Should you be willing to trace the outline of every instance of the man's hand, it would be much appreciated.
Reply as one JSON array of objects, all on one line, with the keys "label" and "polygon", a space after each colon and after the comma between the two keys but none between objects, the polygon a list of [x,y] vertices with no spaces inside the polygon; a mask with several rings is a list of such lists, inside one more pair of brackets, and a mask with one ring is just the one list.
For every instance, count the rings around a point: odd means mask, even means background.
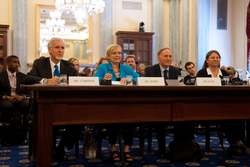
[{"label": "man's hand", "polygon": [[60,82],[60,77],[56,76],[52,78],[47,80],[47,84],[59,84]]},{"label": "man's hand", "polygon": [[18,102],[17,103],[21,102],[24,98],[24,96],[20,96],[18,94],[14,100],[14,102]]},{"label": "man's hand", "polygon": [[8,99],[11,103],[15,103],[16,101],[15,100],[18,95],[13,95],[9,96],[9,99]]}]

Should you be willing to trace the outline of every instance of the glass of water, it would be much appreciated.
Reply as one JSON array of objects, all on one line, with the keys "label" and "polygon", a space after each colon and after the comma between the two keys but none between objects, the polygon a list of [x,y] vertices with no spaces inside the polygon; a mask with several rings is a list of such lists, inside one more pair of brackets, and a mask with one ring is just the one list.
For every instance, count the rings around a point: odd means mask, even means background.
[{"label": "glass of water", "polygon": [[133,77],[132,75],[128,75],[126,76],[127,84],[128,85],[132,85],[132,81]]},{"label": "glass of water", "polygon": [[184,85],[184,76],[178,75],[178,80],[181,85]]},{"label": "glass of water", "polygon": [[230,80],[229,76],[223,76],[223,79],[225,83],[225,85],[228,85],[229,84],[229,80]]},{"label": "glass of water", "polygon": [[60,74],[60,84],[67,84],[67,74]]}]

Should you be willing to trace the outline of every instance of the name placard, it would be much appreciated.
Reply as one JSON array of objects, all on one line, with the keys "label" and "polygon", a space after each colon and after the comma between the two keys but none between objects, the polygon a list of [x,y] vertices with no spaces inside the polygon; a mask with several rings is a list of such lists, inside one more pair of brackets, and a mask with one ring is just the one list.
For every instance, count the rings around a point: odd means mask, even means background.
[{"label": "name placard", "polygon": [[137,85],[140,86],[165,86],[164,78],[162,77],[138,77],[137,80]]},{"label": "name placard", "polygon": [[99,84],[99,77],[75,77],[69,76],[69,86],[98,86]]},{"label": "name placard", "polygon": [[216,78],[202,77],[197,77],[196,80],[196,85],[199,86],[221,86],[221,78]]}]

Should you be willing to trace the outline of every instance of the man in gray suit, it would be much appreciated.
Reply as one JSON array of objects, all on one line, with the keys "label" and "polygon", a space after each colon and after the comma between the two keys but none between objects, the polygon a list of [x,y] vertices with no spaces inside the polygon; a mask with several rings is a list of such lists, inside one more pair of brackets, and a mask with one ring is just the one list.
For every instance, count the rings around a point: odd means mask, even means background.
[{"label": "man in gray suit", "polygon": [[[27,75],[26,79],[25,80],[25,84],[32,84],[36,83],[45,84],[59,84],[60,82],[60,74],[67,74],[67,76],[77,76],[77,70],[75,69],[73,64],[69,62],[62,59],[64,54],[65,47],[65,43],[63,39],[62,38],[54,37],[49,41],[48,45],[48,49],[50,56],[49,58],[39,59],[35,60],[33,64],[33,66],[31,70]],[[53,147],[55,151],[54,159],[66,161],[67,159],[66,155],[65,154],[64,147],[67,145],[68,149],[72,149],[75,142],[78,136],[78,134],[79,128],[75,127],[71,127],[69,126],[64,133],[59,144],[57,148],[55,150],[55,142]],[[54,131],[58,131],[55,128],[54,129]]]}]

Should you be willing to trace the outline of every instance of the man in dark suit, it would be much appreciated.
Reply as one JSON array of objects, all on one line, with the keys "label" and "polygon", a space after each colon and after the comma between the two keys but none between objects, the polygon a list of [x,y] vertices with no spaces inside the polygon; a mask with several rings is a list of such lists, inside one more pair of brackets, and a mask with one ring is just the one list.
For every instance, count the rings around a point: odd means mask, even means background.
[{"label": "man in dark suit", "polygon": [[[40,83],[41,84],[59,84],[60,82],[60,74],[67,74],[67,76],[77,76],[77,70],[75,69],[73,64],[69,62],[62,59],[64,54],[65,47],[65,43],[63,39],[62,38],[54,37],[49,41],[48,45],[48,49],[50,56],[49,58],[39,59],[35,60],[33,64],[33,66],[31,70],[28,74],[26,80],[25,78],[25,83],[28,84]],[[68,149],[72,149],[76,140],[78,136],[78,132],[79,128],[75,127],[68,126],[62,137],[60,142],[57,148],[55,149],[55,143],[53,143],[53,147],[55,151],[54,159],[66,161],[68,159],[66,155],[65,154],[64,147],[67,145]],[[57,131],[55,128],[52,130]]]},{"label": "man in dark suit", "polygon": [[171,65],[172,61],[172,54],[169,48],[163,48],[158,51],[158,58],[159,64],[157,64],[153,66],[148,67],[145,69],[145,73],[144,76],[147,77],[164,77],[165,81],[167,79],[177,79],[179,74],[180,76],[181,74],[179,69],[174,67]]},{"label": "man in dark suit", "polygon": [[[26,74],[19,72],[18,73],[19,59],[16,55],[12,55],[7,57],[7,66],[8,66],[7,70],[0,73],[0,105],[1,117],[1,121],[7,123],[11,123],[12,114],[16,112],[17,109],[19,113],[24,114],[23,119],[23,130],[24,134],[22,134],[22,140],[24,141],[26,136],[27,130],[27,113],[28,109],[27,100],[26,100],[29,95],[29,94],[20,89],[20,84],[23,84],[24,79],[26,78]],[[4,146],[8,146],[13,143],[10,143],[10,132],[8,129],[4,129],[6,130],[0,135],[2,135],[1,144]]]},{"label": "man in dark suit", "polygon": [[[172,54],[170,49],[168,48],[164,48],[159,50],[157,55],[158,57],[159,64],[152,66],[146,68],[144,77],[164,77],[165,83],[167,86],[166,79],[177,79],[179,74],[181,76],[179,68],[174,67],[171,65],[172,61]],[[158,142],[158,148],[157,157],[160,158],[166,158],[165,147],[166,143],[165,142],[165,123],[157,123],[155,126],[157,140]],[[176,139],[180,138],[184,135],[188,134],[189,136],[189,131],[187,131],[184,125],[180,124],[174,129],[178,129],[175,133],[174,139]],[[186,125],[190,127],[190,124]]]}]

